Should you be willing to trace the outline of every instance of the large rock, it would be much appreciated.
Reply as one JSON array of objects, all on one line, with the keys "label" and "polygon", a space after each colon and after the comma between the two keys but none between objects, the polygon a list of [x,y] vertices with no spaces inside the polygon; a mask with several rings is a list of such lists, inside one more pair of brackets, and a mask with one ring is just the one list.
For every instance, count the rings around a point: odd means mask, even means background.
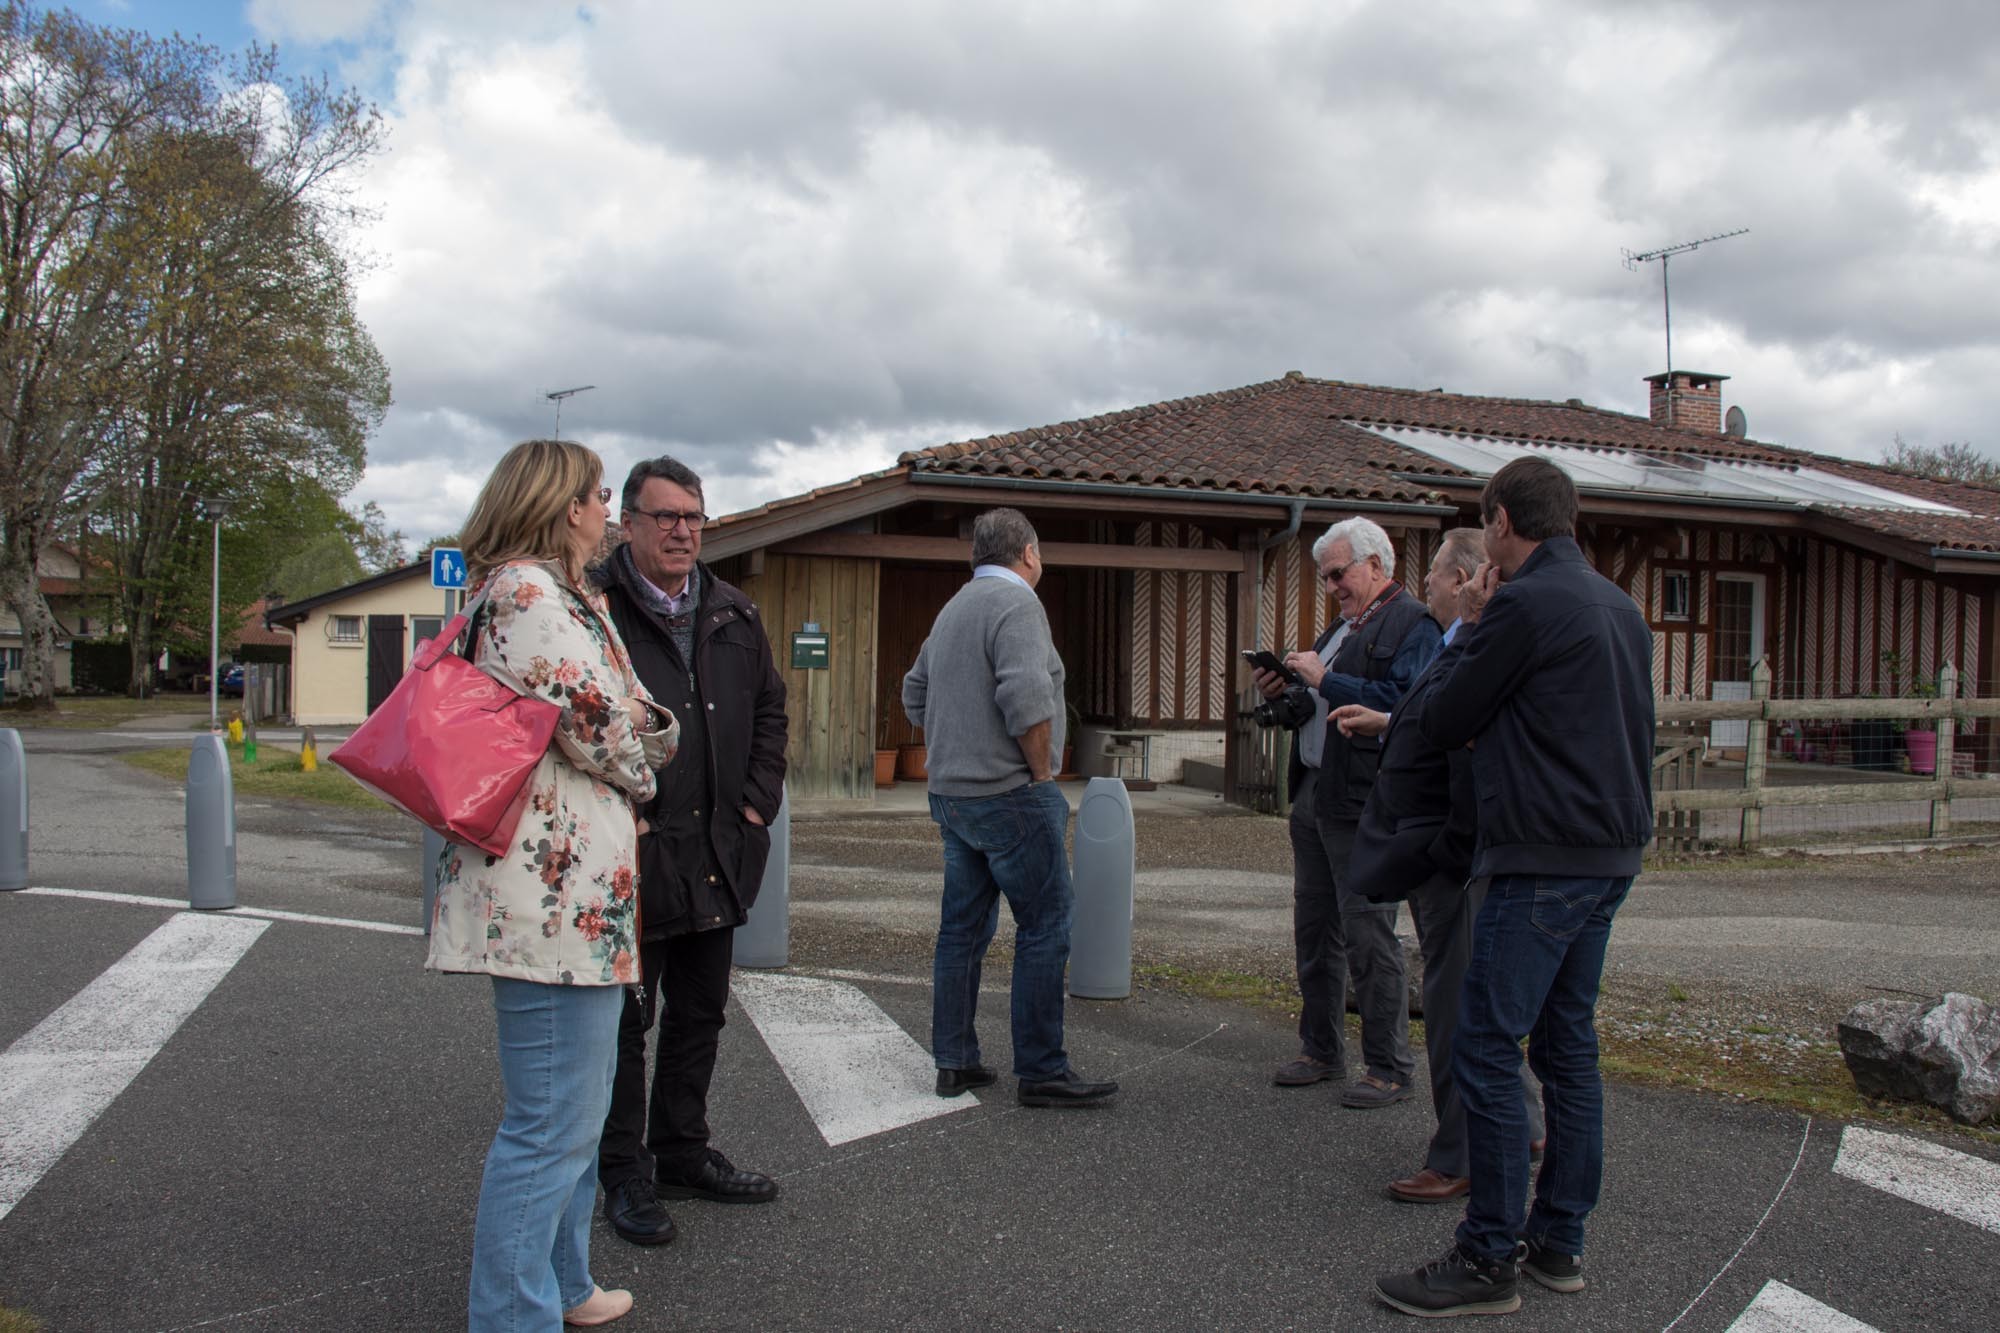
[{"label": "large rock", "polygon": [[1948,993],[1937,1004],[1879,999],[1859,1003],[1838,1026],[1842,1054],[1859,1090],[1868,1097],[1926,1102],[1944,1109],[1959,1122],[1976,1125],[1992,1120],[2000,1109],[2000,1010],[1969,994]]}]

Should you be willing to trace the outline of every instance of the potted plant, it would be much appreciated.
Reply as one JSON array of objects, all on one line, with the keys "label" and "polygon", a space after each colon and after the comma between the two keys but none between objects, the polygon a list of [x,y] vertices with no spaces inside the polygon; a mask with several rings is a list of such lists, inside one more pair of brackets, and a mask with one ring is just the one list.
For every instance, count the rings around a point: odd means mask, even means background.
[{"label": "potted plant", "polygon": [[[1937,734],[1927,719],[1911,718],[1905,720],[1903,740],[1910,771],[1915,774],[1935,774]],[[1891,691],[1899,697],[1935,699],[1939,692],[1936,683],[1917,676],[1913,664],[1908,662],[1899,651],[1891,649],[1882,653],[1882,663],[1889,678]]]},{"label": "potted plant", "polygon": [[902,780],[915,781],[927,780],[927,749],[920,739],[912,743],[900,745],[897,750],[896,776]]},{"label": "potted plant", "polygon": [[[1927,720],[1911,719],[1903,735],[1905,748],[1912,773],[1935,774],[1937,733]],[[1938,689],[1934,682],[1913,680],[1906,695],[1913,698],[1938,698]]]},{"label": "potted plant", "polygon": [[879,788],[891,787],[895,783],[898,752],[894,747],[878,748],[874,751],[875,761],[875,785]]}]

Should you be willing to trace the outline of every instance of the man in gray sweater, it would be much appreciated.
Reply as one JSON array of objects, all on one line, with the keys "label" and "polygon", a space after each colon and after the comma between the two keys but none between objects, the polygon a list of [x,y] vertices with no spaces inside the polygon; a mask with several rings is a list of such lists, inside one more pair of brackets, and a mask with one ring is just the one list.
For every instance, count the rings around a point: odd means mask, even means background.
[{"label": "man in gray sweater", "polygon": [[1065,973],[1069,947],[1072,889],[1064,844],[1070,808],[1053,781],[1064,740],[1064,669],[1035,589],[1043,570],[1036,532],[1022,513],[1003,507],[980,515],[973,528],[973,579],[943,607],[902,686],[904,712],[925,733],[930,809],[944,840],[945,875],[940,928],[934,954],[933,1048],[939,1096],[951,1097],[995,1082],[998,1074],[981,1063],[975,1019],[983,958],[997,927],[999,898],[1005,895],[1017,927],[1011,991],[1014,1066],[1021,1106],[1077,1106],[1102,1102],[1117,1092],[1116,1082],[1084,1080],[1070,1067],[1063,1042]]}]

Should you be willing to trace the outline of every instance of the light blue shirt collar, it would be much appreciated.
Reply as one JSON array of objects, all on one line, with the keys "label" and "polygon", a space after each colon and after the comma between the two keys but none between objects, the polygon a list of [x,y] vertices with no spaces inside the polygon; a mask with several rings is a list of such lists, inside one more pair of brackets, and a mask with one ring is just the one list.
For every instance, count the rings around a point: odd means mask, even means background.
[{"label": "light blue shirt collar", "polygon": [[1442,645],[1447,646],[1451,643],[1462,625],[1462,619],[1456,617],[1449,627],[1443,632]]},{"label": "light blue shirt collar", "polygon": [[1025,589],[1032,591],[1032,586],[1022,577],[1012,569],[1001,565],[987,564],[978,566],[974,569],[973,578],[1002,578],[1010,580]]}]

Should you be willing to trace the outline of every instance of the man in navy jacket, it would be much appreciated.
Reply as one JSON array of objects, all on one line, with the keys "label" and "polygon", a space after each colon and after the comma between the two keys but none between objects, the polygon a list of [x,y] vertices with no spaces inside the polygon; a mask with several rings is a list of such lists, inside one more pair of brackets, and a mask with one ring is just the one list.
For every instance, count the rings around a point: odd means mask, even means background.
[{"label": "man in navy jacket", "polygon": [[[1484,539],[1478,528],[1447,530],[1424,581],[1426,604],[1433,619],[1445,625],[1444,648],[1395,705],[1393,716],[1353,704],[1334,709],[1329,718],[1345,734],[1381,734],[1381,764],[1358,826],[1347,870],[1361,895],[1377,902],[1408,901],[1421,951],[1426,1054],[1437,1124],[1418,1172],[1389,1182],[1385,1192],[1399,1201],[1431,1205],[1463,1197],[1470,1188],[1465,1119],[1452,1070],[1461,984],[1471,952],[1473,923],[1485,898],[1486,882],[1469,874],[1476,844],[1477,812],[1470,750],[1439,750],[1424,737],[1420,723],[1437,684],[1449,676],[1469,627],[1458,616],[1459,593],[1484,563]],[[1527,1106],[1531,1143],[1542,1138],[1539,1098],[1530,1085]]]},{"label": "man in navy jacket", "polygon": [[[1602,1101],[1594,1012],[1612,917],[1629,890],[1652,830],[1650,775],[1654,728],[1650,631],[1631,597],[1591,569],[1574,538],[1578,505],[1574,485],[1554,464],[1532,455],[1505,465],[1490,480],[1480,500],[1490,564],[1461,601],[1463,647],[1417,723],[1425,738],[1444,751],[1470,745],[1479,819],[1472,874],[1490,877],[1462,993],[1454,1067],[1467,1120],[1471,1189],[1452,1250],[1414,1272],[1378,1277],[1376,1294],[1395,1308],[1423,1315],[1502,1313],[1519,1308],[1518,1272],[1557,1292],[1582,1289],[1583,1222],[1598,1200],[1602,1170]],[[1547,1151],[1529,1212],[1529,1138],[1517,1060],[1522,1038],[1543,1089]]]}]

